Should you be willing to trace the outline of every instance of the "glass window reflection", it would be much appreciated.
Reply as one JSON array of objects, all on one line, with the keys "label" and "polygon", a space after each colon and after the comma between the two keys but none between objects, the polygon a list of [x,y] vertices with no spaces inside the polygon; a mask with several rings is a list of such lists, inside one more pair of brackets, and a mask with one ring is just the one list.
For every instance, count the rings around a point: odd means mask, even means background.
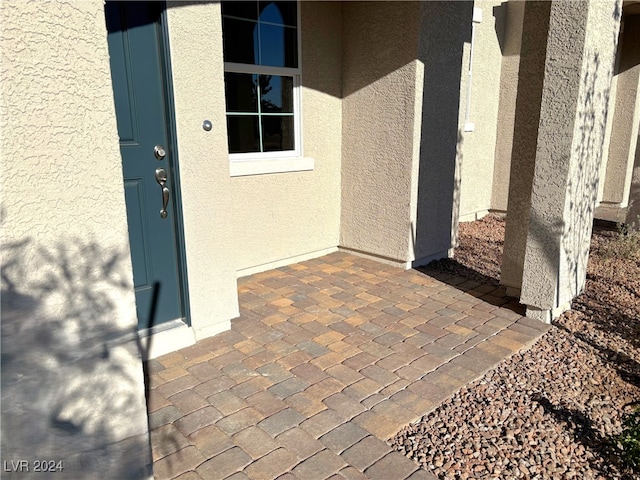
[{"label": "glass window reflection", "polygon": [[270,75],[261,75],[259,80],[260,84],[261,100],[261,111],[264,113],[293,113],[293,77],[278,76]]},{"label": "glass window reflection", "polygon": [[[260,2],[260,13],[258,18],[250,12],[257,12],[256,4],[252,2],[223,2],[223,35],[224,57],[225,62],[248,64],[256,64],[269,66],[297,68],[297,2]],[[242,10],[236,3],[243,4],[246,11]]]},{"label": "glass window reflection", "polygon": [[299,79],[297,15],[298,2],[276,1],[256,1],[252,2],[222,2],[223,40],[225,68],[225,90],[229,154],[245,154],[279,152],[291,152],[296,150],[296,134],[299,124],[298,102],[294,100]]}]

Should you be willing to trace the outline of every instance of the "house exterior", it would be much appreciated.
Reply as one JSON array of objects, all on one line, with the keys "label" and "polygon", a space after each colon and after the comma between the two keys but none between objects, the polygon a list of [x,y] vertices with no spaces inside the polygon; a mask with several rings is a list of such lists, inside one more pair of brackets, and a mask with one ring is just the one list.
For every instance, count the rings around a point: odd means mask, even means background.
[{"label": "house exterior", "polygon": [[228,329],[239,311],[236,278],[343,249],[406,269],[453,254],[458,222],[477,219],[494,210],[508,214],[502,280],[527,308],[527,315],[545,322],[557,317],[583,288],[592,217],[631,221],[640,213],[640,163],[637,146],[640,113],[640,2],[613,0],[582,2],[314,2],[226,5],[215,2],[171,2],[158,6],[105,4],[101,1],[29,2],[18,0],[0,4],[2,188],[2,460],[6,477],[19,476],[17,460],[62,459],[67,474],[85,478],[139,478],[151,475],[142,362]]}]

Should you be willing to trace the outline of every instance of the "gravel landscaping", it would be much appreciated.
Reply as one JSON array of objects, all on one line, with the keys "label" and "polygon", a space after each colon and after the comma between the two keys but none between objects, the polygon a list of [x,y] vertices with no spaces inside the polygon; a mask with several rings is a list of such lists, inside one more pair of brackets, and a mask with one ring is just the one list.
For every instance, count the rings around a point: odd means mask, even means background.
[{"label": "gravel landscaping", "polygon": [[[622,462],[622,450],[616,438],[623,430],[623,419],[640,401],[640,251],[637,243],[615,231],[597,227],[594,231],[585,290],[573,303],[573,309],[561,316],[547,333],[529,350],[504,361],[481,379],[465,387],[437,409],[417,423],[407,426],[392,439],[393,446],[440,478],[523,478],[630,479],[640,477]],[[498,284],[504,234],[504,220],[489,216],[482,220],[460,225],[460,243],[455,260],[442,260],[428,267],[492,284]]]}]

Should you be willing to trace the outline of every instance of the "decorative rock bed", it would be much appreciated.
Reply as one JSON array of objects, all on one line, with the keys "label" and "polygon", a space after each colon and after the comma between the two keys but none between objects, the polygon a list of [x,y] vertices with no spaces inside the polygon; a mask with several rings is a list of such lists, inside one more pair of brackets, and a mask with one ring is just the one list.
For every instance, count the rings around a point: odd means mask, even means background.
[{"label": "decorative rock bed", "polygon": [[[598,230],[594,232],[586,289],[574,303],[574,310],[565,313],[531,349],[506,360],[480,380],[469,385],[418,423],[407,426],[392,439],[393,446],[440,478],[522,478],[537,479],[575,478],[632,479],[635,475],[623,466],[615,437],[622,432],[622,419],[640,399],[640,255],[630,258],[617,258],[613,243],[620,240],[615,232]],[[433,268],[466,275],[471,269],[497,283],[504,231],[504,222],[494,216],[480,221],[461,225],[460,246],[456,251],[456,260],[439,261]]]}]

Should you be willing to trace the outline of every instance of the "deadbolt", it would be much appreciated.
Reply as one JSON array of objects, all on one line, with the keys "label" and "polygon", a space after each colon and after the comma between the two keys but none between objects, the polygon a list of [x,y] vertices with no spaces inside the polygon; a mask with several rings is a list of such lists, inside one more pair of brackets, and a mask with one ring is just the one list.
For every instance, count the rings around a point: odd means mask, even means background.
[{"label": "deadbolt", "polygon": [[166,154],[165,148],[161,145],[155,145],[154,150],[154,154],[157,160],[162,160],[165,158]]}]

